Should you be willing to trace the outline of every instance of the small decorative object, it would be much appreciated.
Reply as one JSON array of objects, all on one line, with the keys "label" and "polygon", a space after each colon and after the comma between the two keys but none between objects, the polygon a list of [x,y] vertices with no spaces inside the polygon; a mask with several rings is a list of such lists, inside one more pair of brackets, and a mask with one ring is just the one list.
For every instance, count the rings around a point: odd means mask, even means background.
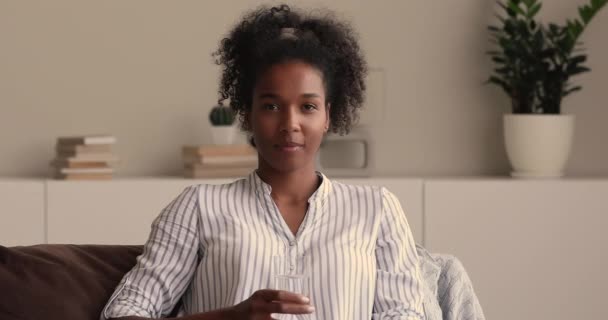
[{"label": "small decorative object", "polygon": [[512,100],[512,114],[504,114],[504,131],[506,150],[513,169],[511,175],[515,177],[562,177],[569,156],[574,133],[574,115],[561,113],[561,100],[569,94],[580,90],[581,86],[571,86],[570,77],[591,70],[582,64],[587,60],[579,45],[578,39],[591,20],[608,0],[592,0],[578,9],[580,19],[567,20],[565,25],[561,26],[551,23],[544,25],[537,22],[534,18],[543,5],[537,0],[507,0],[497,2],[507,15],[499,18],[503,26],[489,26],[488,28],[498,49],[487,53],[497,66],[487,82],[499,85]]},{"label": "small decorative object", "polygon": [[375,145],[372,139],[371,128],[367,126],[358,125],[353,127],[348,135],[329,134],[325,136],[317,154],[316,163],[317,170],[335,177],[367,177],[371,176],[375,167]]},{"label": "small decorative object", "polygon": [[211,123],[211,131],[212,135],[213,143],[218,145],[233,144],[237,130],[234,125],[235,119],[235,115],[233,111],[228,107],[219,105],[212,108],[209,115],[209,119]]}]

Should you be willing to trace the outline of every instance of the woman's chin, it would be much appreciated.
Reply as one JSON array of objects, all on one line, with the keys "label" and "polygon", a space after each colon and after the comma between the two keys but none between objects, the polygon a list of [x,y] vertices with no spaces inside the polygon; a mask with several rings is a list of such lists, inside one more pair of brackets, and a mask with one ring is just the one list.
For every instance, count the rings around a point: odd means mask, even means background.
[{"label": "woman's chin", "polygon": [[287,160],[283,161],[276,161],[278,162],[272,164],[273,169],[280,172],[287,173],[297,171],[308,167],[309,166],[305,163],[300,162],[302,161],[292,161]]}]

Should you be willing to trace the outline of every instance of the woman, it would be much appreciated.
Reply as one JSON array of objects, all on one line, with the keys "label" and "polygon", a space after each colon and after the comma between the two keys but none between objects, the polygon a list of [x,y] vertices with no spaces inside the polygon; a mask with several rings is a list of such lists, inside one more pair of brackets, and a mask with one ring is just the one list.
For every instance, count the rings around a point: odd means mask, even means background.
[{"label": "woman", "polygon": [[[306,17],[284,5],[270,9],[261,8],[246,15],[223,42],[215,55],[223,68],[220,103],[230,98],[230,107],[239,114],[242,129],[249,133],[259,155],[259,167],[246,178],[225,185],[199,185],[188,187],[154,221],[151,234],[134,268],[125,275],[103,311],[102,318],[142,319],[167,316],[181,299],[181,319],[271,319],[271,314],[309,314],[310,319],[336,320],[371,319],[423,319],[421,280],[413,237],[398,200],[386,188],[353,186],[331,181],[321,173],[315,171],[315,157],[324,135],[330,130],[337,133],[347,133],[363,101],[366,65],[352,29],[332,16]],[[271,263],[274,255],[296,260],[305,257],[309,263],[310,291],[307,297],[294,292],[273,290]]]}]

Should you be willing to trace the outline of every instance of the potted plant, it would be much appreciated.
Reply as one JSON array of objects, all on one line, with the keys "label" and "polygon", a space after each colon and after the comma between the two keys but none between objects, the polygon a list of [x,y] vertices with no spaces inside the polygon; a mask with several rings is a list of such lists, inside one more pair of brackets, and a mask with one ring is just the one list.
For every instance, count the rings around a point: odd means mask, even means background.
[{"label": "potted plant", "polygon": [[235,121],[235,113],[228,107],[219,105],[212,108],[209,114],[209,118],[211,125],[211,130],[213,142],[215,144],[225,145],[226,144],[231,144],[234,142],[236,130],[235,126],[233,125]]},{"label": "potted plant", "polygon": [[511,99],[512,105],[512,114],[505,114],[503,120],[506,151],[513,170],[510,175],[517,177],[561,177],[569,157],[574,131],[574,115],[561,113],[561,99],[582,88],[570,82],[571,77],[591,70],[583,65],[587,58],[580,46],[579,38],[592,19],[608,0],[591,0],[589,4],[578,7],[579,17],[573,20],[567,20],[563,26],[551,23],[545,25],[534,20],[543,5],[537,0],[506,0],[498,2],[505,13],[498,16],[502,25],[488,27],[497,49],[487,53],[497,66],[487,82],[500,86]]}]

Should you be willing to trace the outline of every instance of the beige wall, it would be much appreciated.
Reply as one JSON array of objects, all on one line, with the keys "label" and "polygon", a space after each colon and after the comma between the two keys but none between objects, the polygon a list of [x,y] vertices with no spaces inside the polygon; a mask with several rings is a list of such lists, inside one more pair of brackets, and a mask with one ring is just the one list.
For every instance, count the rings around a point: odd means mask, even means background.
[{"label": "beige wall", "polygon": [[[257,3],[253,1],[176,1],[138,0],[86,1],[74,0],[34,1],[0,0],[0,176],[40,176],[46,174],[48,161],[53,157],[53,144],[57,136],[108,131],[118,137],[117,154],[124,159],[119,175],[156,175],[177,174],[180,169],[179,149],[182,144],[210,142],[206,117],[208,109],[215,103],[219,68],[213,64],[210,55],[224,34],[242,12]],[[382,86],[375,84],[372,99],[381,112],[375,119],[374,137],[377,142],[378,175],[397,174],[413,176],[506,174],[509,170],[502,140],[501,115],[508,110],[508,100],[497,88],[482,85],[491,67],[483,53],[488,47],[485,27],[492,18],[494,0],[438,1],[360,1],[299,1],[300,6],[308,7],[323,4],[342,13],[357,26],[370,64],[386,80]],[[576,114],[578,127],[568,171],[570,175],[608,175],[608,128],[602,124],[608,120],[605,90],[608,77],[608,44],[604,30],[608,30],[608,9],[604,9],[583,36],[593,71],[576,79],[585,89],[564,102],[564,112]],[[546,1],[542,17],[560,22],[575,14],[578,1]]]}]

